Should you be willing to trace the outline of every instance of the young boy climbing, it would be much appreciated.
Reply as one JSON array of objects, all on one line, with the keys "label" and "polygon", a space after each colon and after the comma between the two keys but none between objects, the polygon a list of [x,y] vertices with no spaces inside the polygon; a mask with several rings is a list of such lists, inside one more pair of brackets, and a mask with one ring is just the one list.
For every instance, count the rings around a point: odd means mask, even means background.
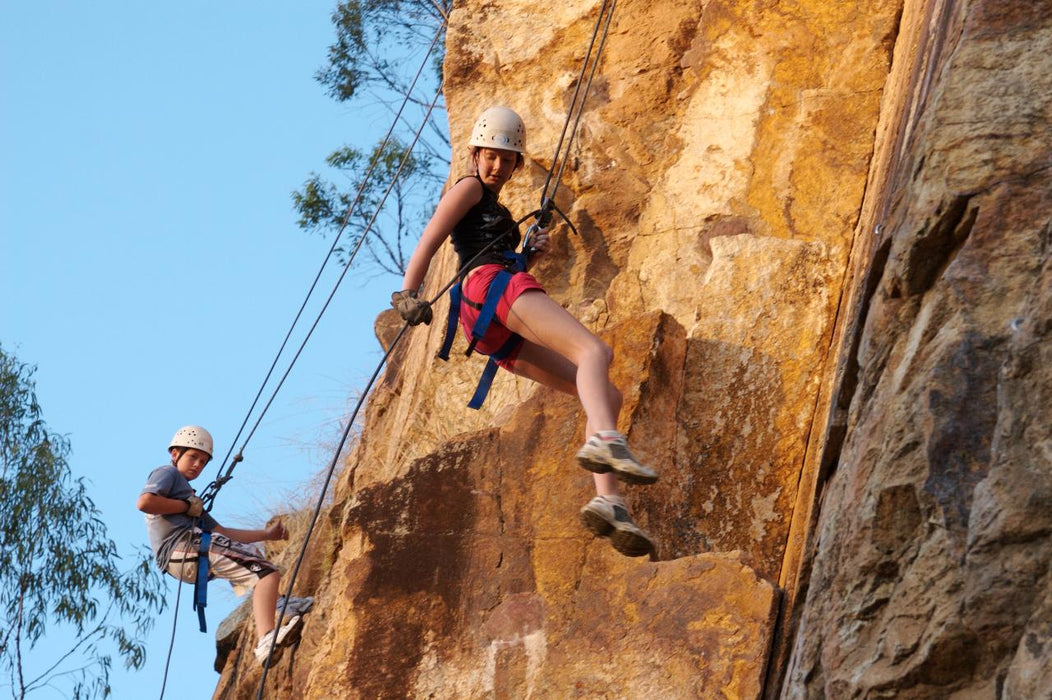
[{"label": "young boy climbing", "polygon": [[152,470],[137,502],[137,508],[145,514],[152,549],[160,569],[178,579],[192,583],[196,576],[202,529],[213,533],[209,550],[210,576],[229,580],[237,596],[253,590],[253,609],[258,641],[254,654],[260,663],[264,664],[273,644],[272,663],[280,657],[283,646],[291,640],[301,623],[300,614],[289,617],[275,636],[275,622],[280,576],[275,566],[264,558],[252,542],[287,539],[288,534],[280,520],[266,529],[235,529],[222,526],[207,512],[189,482],[198,477],[212,457],[213,439],[208,431],[198,426],[186,426],[175,432],[168,449],[172,462]]},{"label": "young boy climbing", "polygon": [[[491,287],[507,283],[495,302],[495,314],[482,338],[476,341],[474,349],[495,359],[498,365],[515,374],[578,397],[586,415],[587,440],[575,456],[581,467],[593,472],[597,495],[580,511],[583,524],[597,536],[609,537],[614,549],[628,556],[642,556],[654,550],[652,539],[633,522],[618,490],[617,479],[633,484],[655,483],[658,473],[637,461],[615,427],[623,396],[609,380],[608,372],[612,357],[611,348],[547,295],[538,281],[524,268],[549,250],[548,230],[538,229],[530,240],[531,254],[517,265],[513,255],[520,242],[520,233],[510,212],[497,200],[502,188],[524,163],[525,127],[519,115],[507,107],[493,107],[482,113],[474,125],[469,143],[473,175],[458,180],[442,197],[407,265],[401,291],[392,294],[392,305],[409,324],[430,323],[433,311],[418,293],[434,255],[445,240],[451,237],[460,265],[461,294],[460,323],[470,342],[473,326],[484,311]],[[510,277],[495,283],[507,271]]]}]

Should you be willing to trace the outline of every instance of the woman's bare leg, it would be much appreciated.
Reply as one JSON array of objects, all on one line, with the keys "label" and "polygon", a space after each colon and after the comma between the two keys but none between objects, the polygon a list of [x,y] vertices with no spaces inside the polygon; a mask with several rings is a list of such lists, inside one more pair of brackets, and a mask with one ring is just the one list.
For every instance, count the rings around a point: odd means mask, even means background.
[{"label": "woman's bare leg", "polygon": [[[593,474],[597,495],[580,510],[583,524],[597,536],[608,538],[615,549],[626,556],[641,556],[652,552],[656,549],[653,540],[633,522],[619,493],[616,476],[611,472]],[[525,339],[513,366],[513,372],[549,387],[580,397],[580,373],[574,363],[554,350]],[[606,405],[613,411],[615,418],[621,407],[622,398],[620,392],[606,379]],[[589,414],[588,420],[591,427],[592,418]]]},{"label": "woman's bare leg", "polygon": [[520,295],[513,303],[505,325],[527,341],[548,349],[567,361],[575,370],[571,377],[565,367],[557,368],[553,360],[538,355],[536,359],[547,365],[546,369],[559,372],[573,381],[577,395],[587,416],[589,436],[599,431],[616,430],[617,414],[620,408],[620,399],[613,401],[608,373],[613,354],[608,345],[586,328],[573,316],[540,290],[531,290]]},{"label": "woman's bare leg", "polygon": [[[515,374],[532,380],[543,385],[574,396],[578,396],[576,379],[577,367],[571,362],[554,351],[529,341],[524,340],[512,370]],[[593,474],[597,495],[619,496],[617,478],[611,473]],[[620,391],[607,381],[608,401],[616,415],[621,409],[622,397]],[[589,419],[586,425],[586,433],[590,435],[597,431]]]}]

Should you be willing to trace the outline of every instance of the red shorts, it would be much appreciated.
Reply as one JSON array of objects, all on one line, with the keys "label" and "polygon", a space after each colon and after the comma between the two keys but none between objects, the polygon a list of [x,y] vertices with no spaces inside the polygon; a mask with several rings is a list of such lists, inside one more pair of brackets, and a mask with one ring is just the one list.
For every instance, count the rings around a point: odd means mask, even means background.
[{"label": "red shorts", "polygon": [[[513,333],[505,326],[512,304],[524,292],[535,289],[544,292],[543,288],[533,276],[526,272],[518,272],[513,274],[498,303],[494,317],[485,335],[474,347],[477,352],[488,355],[498,351]],[[504,268],[498,264],[487,264],[476,268],[462,286],[463,297],[460,312],[460,324],[468,340],[470,341],[472,328],[480,313],[471,303],[481,306],[493,280]],[[520,348],[516,349],[502,360],[498,360],[498,365],[511,371]]]}]

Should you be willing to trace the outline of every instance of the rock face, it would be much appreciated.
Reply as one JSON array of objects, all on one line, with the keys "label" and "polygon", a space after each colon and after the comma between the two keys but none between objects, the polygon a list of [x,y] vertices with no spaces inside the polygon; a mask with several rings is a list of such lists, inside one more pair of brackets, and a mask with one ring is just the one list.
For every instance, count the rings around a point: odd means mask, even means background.
[{"label": "rock face", "polygon": [[[482,412],[465,408],[484,361],[455,352],[449,364],[433,362],[444,324],[415,328],[397,347],[367,409],[366,425],[309,545],[295,593],[317,598],[298,646],[268,674],[266,697],[340,698],[785,697],[1038,697],[1050,684],[1049,538],[1052,533],[1047,365],[1052,270],[1049,263],[1049,7],[1033,2],[657,0],[619,5],[556,202],[581,232],[555,231],[553,250],[534,271],[552,296],[608,342],[616,355],[611,377],[625,395],[618,427],[663,476],[655,486],[626,489],[636,520],[660,542],[652,561],[623,558],[579,525],[576,512],[592,495],[590,476],[573,463],[585,422],[576,400],[501,373]],[[466,138],[476,114],[493,103],[513,106],[527,122],[529,161],[501,196],[516,214],[536,208],[597,13],[599,3],[569,0],[542,9],[524,0],[464,0],[451,13],[444,76],[456,175],[466,174]],[[218,698],[255,698],[261,672],[251,658],[252,632],[242,625],[239,639],[227,639]],[[451,249],[443,249],[434,261],[425,290],[431,297],[456,271]],[[390,342],[392,324],[378,319],[378,333]],[[290,569],[295,551],[277,554]]]},{"label": "rock face", "polygon": [[984,1],[908,5],[902,37],[920,50],[901,59],[915,66],[910,80],[885,99],[902,106],[895,110],[897,151],[890,156],[887,180],[874,198],[874,220],[881,228],[871,241],[870,294],[856,309],[855,378],[840,400],[850,407],[838,469],[826,487],[808,595],[797,631],[787,697],[1052,697],[1052,616],[1049,604],[1052,521],[1052,415],[1049,411],[1052,211],[1052,82],[1047,71],[1052,53],[1052,8],[1046,3]]}]

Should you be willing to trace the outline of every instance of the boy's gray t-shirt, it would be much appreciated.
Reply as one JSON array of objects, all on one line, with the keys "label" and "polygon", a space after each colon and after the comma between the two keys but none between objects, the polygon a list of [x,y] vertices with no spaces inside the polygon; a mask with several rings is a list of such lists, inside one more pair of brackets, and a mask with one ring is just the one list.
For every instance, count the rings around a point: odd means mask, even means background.
[{"label": "boy's gray t-shirt", "polygon": [[[194,518],[181,514],[156,515],[150,514],[145,515],[150,542],[158,565],[162,571],[167,569],[172,549],[181,538],[186,538],[186,534],[194,525]],[[174,499],[188,499],[196,493],[186,478],[173,465],[169,464],[157,468],[151,472],[142,490],[143,494],[151,494]],[[218,524],[208,512],[204,512],[199,519],[199,527],[212,531]]]}]

